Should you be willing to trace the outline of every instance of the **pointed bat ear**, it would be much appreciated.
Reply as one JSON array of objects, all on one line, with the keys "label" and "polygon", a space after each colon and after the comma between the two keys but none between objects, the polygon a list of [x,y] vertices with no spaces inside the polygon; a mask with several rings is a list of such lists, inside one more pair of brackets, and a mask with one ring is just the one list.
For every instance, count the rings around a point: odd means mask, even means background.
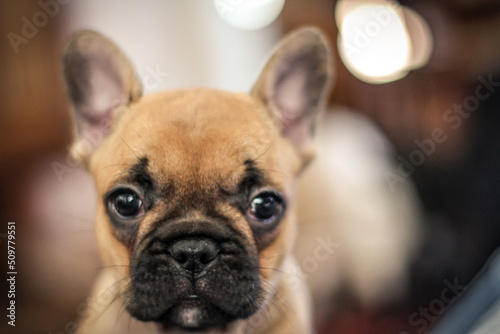
[{"label": "pointed bat ear", "polygon": [[131,63],[118,47],[106,37],[94,31],[85,30],[74,34],[67,45],[63,57],[63,70],[67,93],[73,109],[76,121],[77,137],[72,151],[79,159],[84,160],[95,150],[103,138],[109,134],[112,124],[120,110],[139,99],[142,95],[142,87]]},{"label": "pointed bat ear", "polygon": [[326,38],[320,31],[314,28],[303,28],[287,36],[277,48],[265,66],[260,76],[252,90],[252,95],[258,98],[266,104],[282,133],[295,147],[306,164],[314,155],[313,137],[317,116],[326,105],[332,74],[332,61],[330,48]]}]

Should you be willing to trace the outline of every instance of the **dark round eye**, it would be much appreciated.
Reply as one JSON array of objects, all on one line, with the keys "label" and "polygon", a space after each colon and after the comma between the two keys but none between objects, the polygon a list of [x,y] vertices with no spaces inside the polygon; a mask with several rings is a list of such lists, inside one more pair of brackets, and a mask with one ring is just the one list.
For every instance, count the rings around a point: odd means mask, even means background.
[{"label": "dark round eye", "polygon": [[275,221],[280,218],[283,212],[283,201],[282,197],[277,194],[270,192],[266,192],[258,195],[251,200],[250,206],[247,212],[247,215],[258,221],[262,223],[271,223]]},{"label": "dark round eye", "polygon": [[112,212],[120,218],[125,219],[133,219],[141,217],[145,213],[145,209],[142,201],[136,193],[130,190],[124,190],[112,195],[108,203]]}]

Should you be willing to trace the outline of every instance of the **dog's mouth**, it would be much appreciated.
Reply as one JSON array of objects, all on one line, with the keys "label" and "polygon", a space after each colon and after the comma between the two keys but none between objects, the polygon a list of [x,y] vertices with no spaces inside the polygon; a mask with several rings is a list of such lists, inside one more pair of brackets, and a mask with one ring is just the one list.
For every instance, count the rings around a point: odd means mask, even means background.
[{"label": "dog's mouth", "polygon": [[[258,310],[258,297],[253,297],[248,293],[244,293],[245,297],[238,299],[234,294],[231,299],[226,299],[225,293],[219,289],[223,287],[218,287],[204,279],[199,279],[197,286],[205,285],[208,288],[200,294],[195,293],[196,288],[193,286],[175,297],[166,295],[161,296],[159,291],[157,302],[151,300],[147,303],[138,308],[132,307],[128,309],[132,316],[142,321],[151,322],[157,324],[160,330],[164,332],[168,332],[173,328],[189,331],[199,331],[211,329],[218,329],[224,332],[225,328],[238,319],[245,319]],[[182,285],[182,280],[178,277],[178,281]],[[178,284],[177,289],[182,289]]]},{"label": "dog's mouth", "polygon": [[228,314],[223,310],[212,303],[208,302],[196,295],[191,295],[184,300],[174,305],[161,316],[156,322],[162,331],[167,332],[172,328],[176,327],[188,331],[198,331],[213,328],[218,328],[222,330],[225,330],[229,323],[235,320],[235,317]]},{"label": "dog's mouth", "polygon": [[236,241],[228,239],[221,240],[205,235],[178,238],[153,240],[145,250],[136,256],[132,262],[130,293],[127,302],[127,309],[132,316],[141,321],[156,323],[164,332],[171,328],[178,328],[189,331],[198,331],[206,329],[220,329],[239,319],[247,318],[256,312],[260,306],[262,292],[258,266],[258,258],[251,254]]}]

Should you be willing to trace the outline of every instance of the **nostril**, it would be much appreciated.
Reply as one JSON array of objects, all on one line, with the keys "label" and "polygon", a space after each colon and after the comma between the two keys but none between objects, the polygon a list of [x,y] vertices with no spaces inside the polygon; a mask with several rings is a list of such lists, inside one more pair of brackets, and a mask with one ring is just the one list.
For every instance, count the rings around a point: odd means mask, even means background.
[{"label": "nostril", "polygon": [[181,264],[185,264],[188,260],[188,258],[186,254],[182,253],[181,253],[176,256],[173,257],[178,261],[176,262],[179,262]]},{"label": "nostril", "polygon": [[206,253],[202,254],[201,254],[200,258],[200,262],[203,264],[208,264],[206,263],[210,262],[209,255]]},{"label": "nostril", "polygon": [[202,254],[201,254],[200,258],[200,262],[203,264],[207,264],[211,262],[217,257],[218,253],[219,252],[206,252]]}]

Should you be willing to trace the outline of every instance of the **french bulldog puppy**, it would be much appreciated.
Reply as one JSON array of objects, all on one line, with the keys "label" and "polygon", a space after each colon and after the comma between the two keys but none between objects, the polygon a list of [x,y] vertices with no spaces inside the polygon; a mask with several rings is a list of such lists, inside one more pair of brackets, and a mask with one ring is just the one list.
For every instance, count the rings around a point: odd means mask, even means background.
[{"label": "french bulldog puppy", "polygon": [[306,334],[312,332],[308,289],[295,278],[302,277],[292,255],[296,234],[295,191],[297,178],[314,156],[313,137],[318,116],[326,104],[332,73],[330,49],[323,35],[315,28],[304,28],[291,34],[278,46],[249,94],[237,93],[200,88],[169,91],[143,96],[140,82],[131,63],[113,42],[93,31],[80,31],[71,38],[63,57],[64,77],[76,124],[72,152],[93,175],[99,198],[96,225],[97,238],[105,267],[94,286],[90,302],[79,331],[86,334],[137,333],[261,333]]}]

